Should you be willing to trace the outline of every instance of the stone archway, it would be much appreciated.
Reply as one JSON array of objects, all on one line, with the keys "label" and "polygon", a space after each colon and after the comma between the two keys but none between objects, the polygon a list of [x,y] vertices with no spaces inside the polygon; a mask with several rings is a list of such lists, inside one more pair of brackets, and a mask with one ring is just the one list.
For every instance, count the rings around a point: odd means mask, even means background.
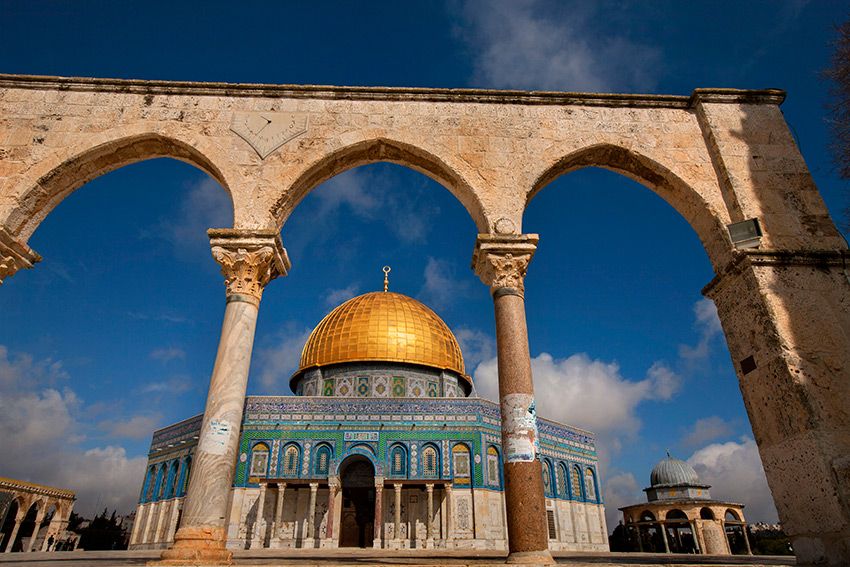
[{"label": "stone archway", "polygon": [[351,455],[340,464],[340,480],[342,492],[342,504],[339,539],[339,547],[358,547],[363,548],[372,546],[375,528],[375,470],[370,460],[360,455]]}]

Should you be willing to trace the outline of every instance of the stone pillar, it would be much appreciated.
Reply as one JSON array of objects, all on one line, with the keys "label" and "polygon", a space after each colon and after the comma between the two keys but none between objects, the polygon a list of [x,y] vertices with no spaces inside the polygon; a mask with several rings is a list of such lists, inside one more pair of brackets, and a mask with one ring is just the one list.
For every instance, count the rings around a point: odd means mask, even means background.
[{"label": "stone pillar", "polygon": [[700,543],[697,531],[696,524],[696,520],[690,520],[689,523],[692,533],[696,550],[698,554],[703,554],[702,547]]},{"label": "stone pillar", "polygon": [[500,402],[502,421],[502,446],[504,450],[505,495],[507,512],[509,548],[508,563],[554,564],[549,550],[541,463],[538,457],[537,426],[524,302],[524,279],[528,265],[535,251],[539,237],[535,235],[497,235],[479,234],[473,257],[473,269],[491,290],[495,310]]},{"label": "stone pillar", "polygon": [[427,498],[426,515],[426,537],[425,548],[434,548],[433,529],[433,490],[434,486],[431,482],[426,485]]},{"label": "stone pillar", "polygon": [[382,548],[383,530],[383,521],[382,498],[384,479],[382,476],[375,476],[375,491],[374,524],[373,533],[374,537],[373,542],[373,548]]},{"label": "stone pillar", "polygon": [[667,537],[666,526],[664,522],[659,522],[659,525],[661,532],[664,548],[665,553],[670,553],[670,550]]},{"label": "stone pillar", "polygon": [[335,507],[337,494],[339,487],[339,477],[333,476],[328,478],[328,504],[327,513],[328,515],[326,533],[326,539],[331,542],[334,540],[336,530],[335,527],[336,522],[335,513],[336,512]]},{"label": "stone pillar", "polygon": [[26,511],[24,511],[24,516],[20,515],[20,508],[19,512],[15,520],[15,523],[11,532],[8,542],[6,546],[5,553],[10,553],[14,544],[17,535],[22,523],[25,516]]},{"label": "stone pillar", "polygon": [[26,552],[31,552],[38,534],[40,527],[42,521],[44,516],[44,506],[38,510],[35,518],[35,522],[33,530],[26,547],[23,551]]},{"label": "stone pillar", "polygon": [[267,485],[266,483],[261,483],[259,487],[259,494],[257,502],[257,509],[255,523],[252,538],[251,548],[262,548],[264,543],[263,530],[263,519]]},{"label": "stone pillar", "polygon": [[310,483],[310,494],[308,510],[307,527],[307,536],[304,541],[312,548],[315,548],[315,518],[317,498],[318,483]]},{"label": "stone pillar", "polygon": [[753,555],[750,542],[748,529],[746,523],[742,524],[743,534],[747,552],[748,555]]},{"label": "stone pillar", "polygon": [[279,533],[282,523],[286,483],[278,483],[277,486],[275,511],[272,529],[272,538],[279,537]]},{"label": "stone pillar", "polygon": [[444,488],[446,500],[446,530],[445,539],[447,543],[453,538],[454,528],[454,521],[452,507],[453,503],[452,484],[446,484]]},{"label": "stone pillar", "polygon": [[401,498],[402,483],[393,483],[394,493],[394,536],[395,548],[397,549],[401,547]]},{"label": "stone pillar", "polygon": [[850,565],[850,411],[850,370],[850,282],[847,277],[850,252],[843,250],[810,251],[740,250],[703,291],[716,304],[764,468],[784,530],[791,539],[799,565]]},{"label": "stone pillar", "polygon": [[162,552],[161,563],[169,565],[189,565],[199,563],[230,563],[233,554],[226,549],[226,516],[228,499],[234,476],[239,435],[259,304],[265,285],[274,278],[286,274],[290,264],[276,231],[243,231],[232,229],[209,230],[213,256],[219,262],[225,279],[227,301],[218,351],[211,379],[201,432],[192,465],[181,527],[176,534],[173,548]]}]

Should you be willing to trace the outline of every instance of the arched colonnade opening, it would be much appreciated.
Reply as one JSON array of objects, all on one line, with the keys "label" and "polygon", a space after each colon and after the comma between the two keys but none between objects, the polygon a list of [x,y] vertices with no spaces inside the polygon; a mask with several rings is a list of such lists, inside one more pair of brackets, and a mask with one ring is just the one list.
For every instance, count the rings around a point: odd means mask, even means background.
[{"label": "arched colonnade opening", "polygon": [[[840,303],[843,282],[831,269],[819,275],[799,266],[834,265],[844,248],[817,249],[817,237],[832,243],[835,231],[815,193],[807,206],[818,214],[804,221],[802,204],[797,217],[759,188],[764,184],[750,158],[741,168],[751,170],[757,190],[746,196],[747,184],[722,169],[730,165],[717,158],[711,163],[726,211],[698,200],[705,188],[694,189],[660,164],[633,150],[604,143],[594,149],[566,152],[524,179],[526,201],[555,177],[577,168],[596,165],[624,173],[653,189],[686,218],[700,239],[718,274],[705,291],[716,301],[739,377],[750,374],[752,379],[741,384],[781,513],[790,518],[801,513],[777,463],[784,450],[804,454],[806,447],[821,457],[817,474],[825,479],[844,478],[827,470],[834,461],[830,448],[843,446],[831,427],[840,421],[830,404],[841,403],[794,382],[792,368],[778,347],[782,344],[794,344],[804,360],[816,345],[805,319],[806,307],[792,297],[795,286],[803,289],[808,278],[818,279],[818,289],[827,289],[812,300],[822,307]],[[221,339],[218,361],[225,366],[232,364],[227,381],[240,384],[243,391],[249,369],[245,349],[250,352],[262,289],[274,277],[287,274],[291,265],[279,237],[280,223],[315,183],[364,161],[397,161],[445,182],[470,213],[482,236],[478,241],[474,258],[476,270],[494,292],[499,355],[521,361],[517,370],[500,369],[500,380],[508,392],[532,396],[523,297],[524,274],[537,247],[537,238],[520,232],[522,204],[514,207],[513,218],[490,218],[492,204],[478,199],[488,181],[449,175],[456,167],[429,169],[434,161],[380,135],[349,152],[327,154],[340,164],[325,163],[290,178],[271,210],[252,210],[248,191],[233,192],[235,229],[212,231],[213,256],[225,268],[229,300],[225,314],[225,332],[236,320],[246,322],[249,333],[239,344]],[[194,153],[191,148],[205,144],[203,136],[168,144],[169,137],[135,132],[126,146],[115,140],[106,140],[85,153],[83,162],[44,163],[32,170],[24,181],[31,189],[4,220],[3,247],[13,255],[3,259],[4,277],[39,259],[25,244],[45,215],[75,187],[112,168],[150,157],[172,157],[191,162],[232,190],[238,168],[219,166],[228,161],[210,145]],[[712,159],[727,150],[717,139],[728,134],[711,128],[709,102],[744,104],[739,122],[745,147],[755,128],[776,130],[778,152],[791,152],[788,159],[805,189],[808,177],[782,119],[773,117],[779,94],[766,92],[758,95],[705,94],[704,100],[695,94],[688,108],[695,108]],[[219,455],[197,455],[191,476],[200,478],[216,467],[227,473],[203,488],[205,494],[191,492],[184,513],[186,542],[195,529],[221,517],[209,508],[223,505],[217,495],[226,494],[236,447]],[[775,249],[744,253],[734,248],[723,225],[750,217],[759,210],[766,244],[776,244]],[[818,404],[800,404],[800,412],[791,416],[786,404],[772,405],[762,414],[755,410],[762,394],[757,385],[769,381],[768,373],[794,392],[794,400],[816,400]],[[525,501],[535,503],[541,525],[531,533],[545,533],[540,462],[515,461],[506,455],[505,472],[507,487],[514,469],[535,480]],[[771,429],[780,416],[793,417],[794,427],[803,423],[825,424],[831,444],[814,434],[818,427],[797,427],[794,448],[777,447],[776,432]],[[846,521],[824,537],[825,546],[802,549],[803,557],[841,554],[837,543],[846,529]],[[509,534],[513,551],[545,552],[546,542],[531,541],[516,528]],[[205,424],[235,411],[226,401],[206,407]],[[518,510],[518,495],[507,491],[508,510]],[[776,280],[771,270],[786,270],[787,279],[771,289]],[[224,387],[224,379],[214,371],[210,391]],[[799,225],[823,223],[821,234]],[[738,282],[747,293],[733,291],[728,281]],[[832,510],[834,517],[846,519],[846,512]],[[836,336],[842,322],[829,323]],[[791,244],[799,244],[802,250],[791,251]],[[753,332],[759,322],[764,333]],[[823,369],[827,380],[835,374]],[[743,314],[755,315],[742,322]]]}]

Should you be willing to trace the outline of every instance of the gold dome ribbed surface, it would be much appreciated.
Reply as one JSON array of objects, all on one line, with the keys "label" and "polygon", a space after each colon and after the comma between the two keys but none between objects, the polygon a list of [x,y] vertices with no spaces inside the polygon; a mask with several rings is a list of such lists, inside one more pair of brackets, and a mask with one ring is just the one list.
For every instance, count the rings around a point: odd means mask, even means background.
[{"label": "gold dome ribbed surface", "polygon": [[410,363],[454,371],[469,380],[464,374],[464,363],[458,342],[448,326],[431,310],[419,301],[401,294],[389,292],[372,292],[348,300],[331,311],[311,333],[302,352],[299,371],[311,367],[348,362],[369,361],[386,361]]}]

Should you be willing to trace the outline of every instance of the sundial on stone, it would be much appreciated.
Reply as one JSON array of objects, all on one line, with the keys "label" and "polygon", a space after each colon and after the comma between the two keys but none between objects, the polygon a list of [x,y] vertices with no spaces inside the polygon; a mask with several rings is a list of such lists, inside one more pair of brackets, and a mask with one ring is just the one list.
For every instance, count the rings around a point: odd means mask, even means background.
[{"label": "sundial on stone", "polygon": [[288,112],[236,112],[231,125],[231,130],[242,138],[264,159],[282,145],[307,131],[307,115]]}]

